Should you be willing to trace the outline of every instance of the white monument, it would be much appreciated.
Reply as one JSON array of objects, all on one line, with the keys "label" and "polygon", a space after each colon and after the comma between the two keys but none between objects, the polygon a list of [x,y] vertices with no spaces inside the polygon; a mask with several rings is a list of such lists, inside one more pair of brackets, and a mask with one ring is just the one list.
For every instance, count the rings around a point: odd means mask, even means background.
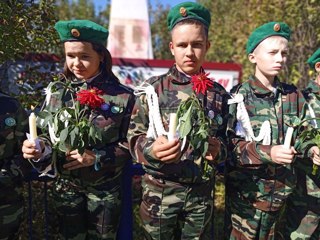
[{"label": "white monument", "polygon": [[113,58],[124,58],[147,59],[153,59],[153,54],[151,40],[150,23],[149,25],[148,5],[147,0],[111,0],[111,7],[108,42],[107,47]]}]

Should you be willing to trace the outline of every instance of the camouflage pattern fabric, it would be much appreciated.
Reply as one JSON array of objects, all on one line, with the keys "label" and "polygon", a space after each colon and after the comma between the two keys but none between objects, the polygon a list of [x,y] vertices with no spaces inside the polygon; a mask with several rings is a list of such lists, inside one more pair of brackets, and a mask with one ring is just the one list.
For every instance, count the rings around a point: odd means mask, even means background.
[{"label": "camouflage pattern fabric", "polygon": [[[275,81],[276,91],[274,92],[269,90],[257,79],[252,75],[248,81],[238,87],[237,92],[243,95],[245,104],[255,136],[259,133],[262,124],[265,120],[269,120],[271,125],[271,145],[264,145],[260,142],[247,142],[241,137],[236,135],[236,130],[237,122],[236,118],[237,104],[231,104],[229,108],[230,114],[227,133],[230,138],[230,155],[227,163],[226,172],[226,231],[226,239],[237,237],[232,235],[235,232],[240,232],[244,235],[243,239],[268,239],[268,230],[259,233],[254,229],[260,229],[264,226],[273,226],[272,222],[275,220],[271,215],[276,215],[283,205],[285,200],[291,192],[296,183],[296,178],[292,166],[285,166],[276,164],[271,161],[270,152],[272,145],[279,145],[283,144],[285,135],[287,128],[294,116],[304,119],[307,112],[305,101],[301,93],[293,86],[282,83],[276,77]],[[240,222],[245,222],[249,219],[253,221],[247,227],[237,224]],[[296,138],[297,132],[295,131],[292,142],[298,142]],[[243,212],[242,208],[248,210]]]},{"label": "camouflage pattern fabric", "polygon": [[210,236],[210,224],[213,207],[213,185],[211,181],[202,184],[186,185],[181,184],[161,179],[154,178],[149,174],[144,175],[142,184],[143,188],[143,197],[140,209],[140,214],[146,234],[146,239],[213,239]]},{"label": "camouflage pattern fabric", "polygon": [[[289,197],[286,203],[286,210],[283,215],[285,224],[284,229],[282,224],[279,229],[285,239],[320,239],[320,173],[319,169],[316,175],[312,175],[312,160],[309,158],[305,158],[299,159],[295,162],[295,168],[297,175],[297,187]],[[320,86],[314,81],[310,81],[304,92],[305,97],[315,113],[316,117],[320,117]],[[317,121],[318,128],[320,125],[320,121]]]},{"label": "camouflage pattern fabric", "polygon": [[69,180],[61,178],[54,182],[53,191],[53,197],[55,200],[55,206],[59,219],[59,237],[62,239],[76,240],[95,239],[104,239],[111,240],[116,239],[116,235],[120,219],[121,207],[121,198],[122,194],[121,187],[121,173],[120,175],[111,179],[98,188],[93,186],[79,187]]},{"label": "camouflage pattern fabric", "polygon": [[246,202],[239,198],[238,199],[234,198],[230,199],[231,198],[226,198],[226,205],[225,212],[226,216],[231,216],[231,219],[227,219],[225,223],[227,229],[225,239],[233,240],[244,239],[242,240],[251,239],[257,239],[261,240],[274,239],[275,235],[275,226],[276,220],[279,215],[279,211],[273,211],[267,212],[253,207]]},{"label": "camouflage pattern fabric", "polygon": [[28,121],[27,115],[18,101],[11,97],[0,92],[0,174],[0,240],[9,239],[18,239],[19,228],[23,215],[24,203],[22,195],[22,177],[31,169],[22,158],[21,148],[23,140],[25,139],[25,132],[27,131]]},{"label": "camouflage pattern fabric", "polygon": [[[67,239],[114,239],[119,218],[119,207],[121,203],[120,184],[117,178],[121,178],[124,166],[131,158],[130,154],[128,150],[126,136],[131,114],[134,104],[134,96],[132,90],[120,84],[118,80],[114,76],[109,77],[103,72],[88,83],[81,81],[73,81],[72,86],[76,91],[93,87],[103,90],[105,96],[110,106],[108,110],[97,109],[88,113],[92,118],[97,120],[96,125],[103,129],[103,143],[91,147],[98,150],[101,155],[100,161],[101,165],[101,169],[97,171],[91,166],[69,171],[61,167],[66,163],[65,154],[60,152],[55,154],[59,176],[58,181],[56,184],[54,199],[57,205],[58,215],[61,229],[60,230],[61,237]],[[50,103],[60,106],[69,106],[71,96],[61,91],[54,100],[52,98]],[[61,188],[65,190],[61,195]],[[52,107],[52,105],[46,107]]]},{"label": "camouflage pattern fabric", "polygon": [[[204,173],[201,165],[196,164],[192,154],[193,151],[191,146],[187,146],[182,152],[181,161],[173,164],[163,164],[158,160],[153,158],[150,152],[154,139],[146,137],[149,124],[148,113],[148,108],[145,94],[137,99],[128,133],[128,138],[130,150],[135,160],[142,164],[148,175],[144,176],[145,181],[143,188],[143,199],[140,210],[142,219],[146,232],[147,239],[173,239],[173,234],[182,234],[182,239],[200,239],[200,237],[205,235],[205,230],[209,225],[213,199],[212,192],[214,182],[204,177]],[[169,113],[176,112],[181,101],[187,99],[192,93],[192,85],[189,77],[181,73],[173,66],[167,74],[149,79],[148,83],[152,84],[158,96],[161,116],[166,132],[168,129]],[[228,94],[221,85],[215,82],[213,87],[208,89],[206,110],[210,110],[214,111],[215,119],[215,124],[212,128],[212,134],[221,140],[221,150],[218,161],[224,161],[226,154],[224,142],[227,112],[226,105]],[[152,176],[153,181],[146,181],[147,176]],[[208,189],[200,193],[199,190],[205,187]],[[193,205],[196,201],[198,206]]]}]

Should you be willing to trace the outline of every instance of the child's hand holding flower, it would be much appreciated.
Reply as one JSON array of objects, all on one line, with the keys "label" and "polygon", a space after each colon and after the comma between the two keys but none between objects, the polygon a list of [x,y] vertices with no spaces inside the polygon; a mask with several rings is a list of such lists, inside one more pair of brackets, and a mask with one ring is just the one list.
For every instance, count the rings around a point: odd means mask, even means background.
[{"label": "child's hand holding flower", "polygon": [[[44,131],[48,130],[53,147],[61,152],[67,153],[76,150],[82,155],[86,149],[90,149],[90,147],[102,141],[102,134],[100,129],[96,126],[94,124],[90,118],[90,112],[102,107],[106,103],[102,97],[103,93],[104,92],[96,88],[76,90],[68,83],[57,81],[53,82],[47,87],[46,92],[50,97],[47,97],[46,102],[46,108],[38,113],[41,120],[40,124]],[[67,106],[62,106],[62,104],[57,101],[55,96],[60,96],[61,92],[66,96],[70,96],[71,99]]]},{"label": "child's hand holding flower", "polygon": [[219,153],[221,146],[221,144],[219,140],[215,137],[208,137],[208,144],[209,142],[208,150],[206,156],[205,155],[206,160],[210,161],[214,161]]},{"label": "child's hand holding flower", "polygon": [[95,153],[91,151],[86,149],[87,150],[84,150],[83,154],[80,154],[78,150],[74,150],[70,152],[66,153],[66,160],[69,162],[65,164],[64,163],[63,167],[68,170],[72,170],[84,167],[86,167],[94,165],[96,156],[95,157]]}]

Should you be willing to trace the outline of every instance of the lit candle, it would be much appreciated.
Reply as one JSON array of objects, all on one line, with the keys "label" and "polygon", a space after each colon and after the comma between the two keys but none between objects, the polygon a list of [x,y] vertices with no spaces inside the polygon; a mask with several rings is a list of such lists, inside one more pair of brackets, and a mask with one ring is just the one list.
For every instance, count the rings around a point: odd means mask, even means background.
[{"label": "lit candle", "polygon": [[288,149],[290,149],[291,145],[291,141],[294,129],[293,127],[288,127],[287,130],[284,142],[284,147]]},{"label": "lit candle", "polygon": [[31,112],[30,116],[29,117],[29,128],[30,140],[34,140],[37,139],[37,130],[36,121],[36,117],[34,113],[35,112]]},{"label": "lit candle", "polygon": [[170,141],[174,139],[176,135],[177,121],[177,114],[175,113],[170,113],[169,116],[169,125],[168,140]]}]

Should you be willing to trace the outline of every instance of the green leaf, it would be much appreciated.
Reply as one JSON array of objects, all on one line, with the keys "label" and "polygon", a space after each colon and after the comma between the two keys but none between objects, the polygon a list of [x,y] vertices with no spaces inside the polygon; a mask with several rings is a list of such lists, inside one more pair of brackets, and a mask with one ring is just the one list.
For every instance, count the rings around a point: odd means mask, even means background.
[{"label": "green leaf", "polygon": [[37,114],[38,117],[42,119],[44,119],[49,116],[52,116],[50,112],[46,111],[39,111]]},{"label": "green leaf", "polygon": [[64,129],[60,132],[60,141],[63,142],[67,139],[69,132],[69,127],[68,127]]},{"label": "green leaf", "polygon": [[59,148],[60,151],[65,152],[70,151],[70,149],[68,149],[65,143],[65,142],[60,141],[59,144],[58,148]]},{"label": "green leaf", "polygon": [[186,113],[181,117],[179,119],[179,126],[178,130],[181,138],[183,138],[189,134],[192,128],[191,118],[191,114],[192,108],[191,106]]},{"label": "green leaf", "polygon": [[72,130],[72,132],[71,130],[69,134],[70,136],[70,145],[72,146],[77,145],[74,143],[78,140],[76,139],[79,133],[79,129],[78,127],[74,127]]}]

